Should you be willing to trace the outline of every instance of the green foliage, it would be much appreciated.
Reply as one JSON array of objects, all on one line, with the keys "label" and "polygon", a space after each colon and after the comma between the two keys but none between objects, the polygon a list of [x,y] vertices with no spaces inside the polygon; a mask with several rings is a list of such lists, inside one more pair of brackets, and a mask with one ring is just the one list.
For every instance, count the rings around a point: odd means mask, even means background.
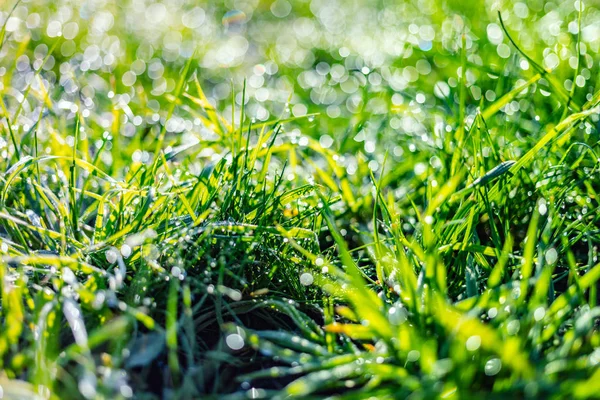
[{"label": "green foliage", "polygon": [[3,7],[0,34],[0,171],[0,395],[9,398],[263,398],[310,397],[371,398],[590,398],[598,395],[600,353],[598,169],[598,8],[579,2],[466,2],[413,0],[404,2],[242,1],[218,3],[185,1],[60,3],[32,0]]}]

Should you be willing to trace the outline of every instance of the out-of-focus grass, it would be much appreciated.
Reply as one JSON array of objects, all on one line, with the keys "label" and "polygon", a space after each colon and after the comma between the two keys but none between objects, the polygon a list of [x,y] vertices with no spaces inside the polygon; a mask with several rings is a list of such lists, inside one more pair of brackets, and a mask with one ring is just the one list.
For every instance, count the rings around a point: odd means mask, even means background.
[{"label": "out-of-focus grass", "polygon": [[3,135],[0,140],[0,284],[3,291],[0,306],[0,398],[192,398],[227,395],[233,398],[305,396],[363,398],[593,397],[597,393],[600,352],[598,293],[598,116],[599,8],[582,2],[326,1],[109,1],[53,2],[26,0],[1,4],[0,99]]}]

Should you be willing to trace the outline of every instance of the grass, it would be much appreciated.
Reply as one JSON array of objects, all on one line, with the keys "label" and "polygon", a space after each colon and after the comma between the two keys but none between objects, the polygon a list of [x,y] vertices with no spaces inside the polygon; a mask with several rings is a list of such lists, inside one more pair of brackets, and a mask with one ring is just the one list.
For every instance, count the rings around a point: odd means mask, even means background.
[{"label": "grass", "polygon": [[598,42],[593,33],[599,9],[582,2],[474,4],[408,1],[399,5],[354,1],[332,13],[328,4],[288,1],[198,5],[192,2],[57,4],[37,0],[3,4],[0,35],[0,170],[0,286],[0,397],[12,398],[323,398],[590,398],[597,397],[600,359],[598,221]]}]

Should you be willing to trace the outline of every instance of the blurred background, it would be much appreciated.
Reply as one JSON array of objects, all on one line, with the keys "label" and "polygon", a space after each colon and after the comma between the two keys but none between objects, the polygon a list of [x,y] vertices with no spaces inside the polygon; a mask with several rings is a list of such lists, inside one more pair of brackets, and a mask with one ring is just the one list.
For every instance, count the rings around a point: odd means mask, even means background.
[{"label": "blurred background", "polygon": [[[396,160],[423,147],[441,147],[444,135],[456,127],[459,117],[461,65],[465,65],[467,117],[534,75],[535,71],[510,43],[500,25],[497,11],[501,12],[508,30],[524,52],[557,75],[567,91],[576,86],[575,97],[580,104],[590,97],[597,82],[594,62],[600,45],[600,11],[592,1],[580,5],[579,1],[433,1],[237,0],[214,2],[180,0],[164,1],[61,1],[21,0],[7,22],[14,1],[1,0],[0,23],[6,22],[6,41],[0,54],[0,88],[8,108],[15,108],[30,84],[34,93],[48,92],[52,114],[66,117],[67,124],[78,111],[88,121],[104,129],[113,125],[112,105],[124,110],[119,128],[123,141],[165,120],[167,103],[187,59],[194,56],[192,66],[210,102],[220,108],[226,118],[231,119],[232,96],[238,108],[242,101],[242,88],[246,80],[246,113],[257,122],[318,112],[320,115],[298,124],[296,133],[318,138],[322,146],[348,155],[341,162],[351,176],[363,160],[376,172],[386,149]],[[543,78],[532,87],[529,94],[505,106],[501,118],[510,122],[518,137],[533,132],[555,112],[552,101],[543,101],[547,108],[531,108],[536,96],[550,96],[548,82]],[[180,141],[178,135],[192,131],[210,141],[211,133],[181,107],[168,122],[168,138]],[[24,104],[20,125],[32,125],[39,113],[39,104],[29,99]],[[581,35],[577,36],[579,8],[584,10]],[[150,156],[141,151],[134,155],[139,162]],[[575,53],[580,38],[580,57]]]}]

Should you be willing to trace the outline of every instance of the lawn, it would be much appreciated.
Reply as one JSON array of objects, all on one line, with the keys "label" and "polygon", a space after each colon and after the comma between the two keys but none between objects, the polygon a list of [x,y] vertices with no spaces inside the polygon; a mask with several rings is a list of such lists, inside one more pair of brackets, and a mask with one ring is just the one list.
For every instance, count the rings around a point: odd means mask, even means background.
[{"label": "lawn", "polygon": [[0,399],[253,399],[258,398],[415,399],[600,398],[600,261],[597,254],[600,241],[600,4],[595,1],[489,0],[225,0],[0,0]]}]

